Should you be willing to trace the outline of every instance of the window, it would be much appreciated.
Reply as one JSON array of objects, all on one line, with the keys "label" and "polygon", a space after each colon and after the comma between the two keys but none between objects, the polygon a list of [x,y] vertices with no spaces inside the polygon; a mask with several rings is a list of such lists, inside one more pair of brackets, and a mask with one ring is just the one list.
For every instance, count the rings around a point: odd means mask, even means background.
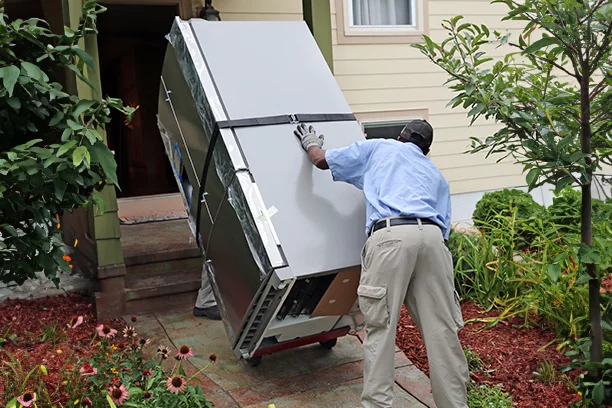
[{"label": "window", "polygon": [[422,43],[422,34],[428,34],[428,0],[335,0],[337,35],[338,44],[362,44],[385,43]]},{"label": "window", "polygon": [[427,120],[428,116],[428,109],[409,109],[403,110],[376,112],[358,113],[354,114],[361,125],[366,139],[377,139],[381,138],[390,139],[397,139],[401,132],[404,126],[412,120],[423,119]]},{"label": "window", "polygon": [[396,28],[403,26],[407,28],[415,26],[414,12],[415,6],[415,0],[350,0],[348,4],[350,25],[360,27],[366,26],[371,27],[380,27],[380,28],[392,26]]},{"label": "window", "polygon": [[381,138],[386,139],[397,139],[401,131],[406,124],[406,121],[399,123],[363,123],[364,132],[366,139],[377,139]]}]

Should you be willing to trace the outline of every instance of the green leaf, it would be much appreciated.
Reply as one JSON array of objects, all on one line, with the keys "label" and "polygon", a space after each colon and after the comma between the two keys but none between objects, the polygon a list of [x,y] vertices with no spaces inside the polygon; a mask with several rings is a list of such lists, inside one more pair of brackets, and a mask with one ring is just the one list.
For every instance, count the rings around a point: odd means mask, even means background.
[{"label": "green leaf", "polygon": [[523,51],[523,53],[528,54],[532,54],[545,47],[555,44],[560,45],[559,40],[554,37],[545,37],[535,42],[528,47]]},{"label": "green leaf", "polygon": [[599,265],[602,261],[601,255],[598,249],[592,247],[582,243],[580,247],[578,255],[581,263],[586,264],[592,264]]},{"label": "green leaf", "polygon": [[55,191],[55,195],[58,200],[61,201],[63,200],[64,194],[67,188],[67,184],[65,181],[58,179],[57,178],[54,182]]},{"label": "green leaf", "polygon": [[17,397],[14,398],[8,402],[5,408],[17,408]]},{"label": "green leaf", "polygon": [[21,107],[21,102],[18,98],[14,97],[11,97],[7,99],[7,101],[8,105],[12,107],[15,111],[19,111],[19,110]]},{"label": "green leaf", "polygon": [[5,224],[1,226],[10,234],[15,237],[19,236],[16,230],[13,226],[8,224]]},{"label": "green leaf", "polygon": [[95,102],[96,101],[90,100],[81,100],[75,105],[73,110],[72,115],[75,119],[79,117],[82,113],[91,107]]},{"label": "green leaf", "polygon": [[574,180],[572,176],[565,176],[556,183],[556,187],[555,190],[558,194],[559,193],[566,187],[574,182]]},{"label": "green leaf", "polygon": [[553,282],[557,282],[559,279],[561,275],[561,269],[560,265],[552,264],[548,266],[547,273],[549,277]]},{"label": "green leaf", "polygon": [[40,82],[46,81],[50,80],[49,79],[45,73],[37,66],[31,63],[24,61],[22,61],[21,65],[24,70],[34,79],[35,79]]},{"label": "green leaf", "polygon": [[59,158],[54,156],[47,159],[43,162],[43,166],[44,168],[48,168],[51,164],[60,162],[63,160]]},{"label": "green leaf", "polygon": [[612,324],[604,320],[602,320],[601,323],[603,329],[608,331],[612,331]]},{"label": "green leaf", "polygon": [[64,117],[64,113],[61,111],[57,111],[53,116],[50,121],[49,124],[49,126],[54,126],[58,124]]},{"label": "green leaf", "polygon": [[68,141],[73,131],[71,128],[66,128],[63,132],[61,137],[61,141],[64,142]]},{"label": "green leaf", "polygon": [[89,141],[92,145],[96,143],[96,141],[101,140],[103,140],[102,139],[98,132],[92,129],[88,129],[85,133],[85,135]]},{"label": "green leaf", "polygon": [[95,66],[93,58],[85,51],[79,47],[77,46],[73,46],[72,48],[86,65],[95,70]]},{"label": "green leaf", "polygon": [[84,128],[82,125],[75,122],[70,119],[68,119],[67,122],[68,126],[73,130],[77,131],[82,129]]},{"label": "green leaf", "polygon": [[593,402],[598,405],[599,405],[603,402],[605,395],[605,390],[604,385],[601,380],[594,385],[592,393],[593,395]]},{"label": "green leaf", "polygon": [[527,184],[529,185],[530,189],[535,185],[541,173],[541,169],[537,168],[535,168],[530,170],[526,177]]},{"label": "green leaf", "polygon": [[114,185],[118,186],[118,182],[116,173],[117,165],[115,161],[114,156],[105,144],[99,141],[90,147],[90,152],[92,156],[92,163],[100,163],[104,171],[106,178],[111,181]]},{"label": "green leaf", "polygon": [[12,66],[5,67],[1,69],[3,73],[3,84],[7,91],[10,97],[13,95],[14,87],[20,74],[20,70],[18,67],[11,65]]},{"label": "green leaf", "polygon": [[108,394],[106,394],[106,398],[108,403],[110,407],[111,408],[117,408],[116,404],[113,401],[110,395]]},{"label": "green leaf", "polygon": [[73,165],[76,167],[80,166],[80,165],[86,157],[88,154],[87,148],[84,146],[78,146],[74,151],[72,156],[73,158]]},{"label": "green leaf", "polygon": [[77,142],[75,140],[71,140],[63,145],[59,148],[57,153],[56,156],[59,157],[61,156],[75,146]]},{"label": "green leaf", "polygon": [[68,37],[66,38],[71,38],[73,37],[75,33],[74,32],[70,27],[64,26],[64,36]]},{"label": "green leaf", "polygon": [[92,194],[92,199],[96,207],[96,215],[103,215],[105,212],[105,204],[103,200],[100,195],[96,194]]},{"label": "green leaf", "polygon": [[33,139],[22,145],[15,146],[14,149],[20,151],[25,151],[29,149],[36,144],[42,141],[42,139]]}]

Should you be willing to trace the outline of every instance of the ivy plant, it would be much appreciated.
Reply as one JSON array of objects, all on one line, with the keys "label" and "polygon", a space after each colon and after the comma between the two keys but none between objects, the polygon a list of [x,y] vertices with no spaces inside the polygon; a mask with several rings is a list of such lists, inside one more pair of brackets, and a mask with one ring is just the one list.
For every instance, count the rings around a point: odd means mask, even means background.
[{"label": "ivy plant", "polygon": [[70,258],[63,253],[60,218],[63,212],[94,202],[102,204],[95,192],[100,190],[108,183],[117,184],[116,163],[103,138],[105,124],[111,120],[111,109],[117,109],[130,119],[136,109],[124,106],[121,100],[113,98],[80,99],[66,92],[60,83],[54,80],[58,72],[65,70],[96,90],[84,73],[85,66],[95,70],[93,59],[80,45],[85,36],[96,33],[96,18],[105,9],[94,1],[89,1],[84,4],[81,20],[75,30],[65,26],[63,34],[53,34],[47,23],[39,18],[11,20],[0,7],[0,281],[20,284],[40,271],[57,284],[57,270],[70,271]]}]

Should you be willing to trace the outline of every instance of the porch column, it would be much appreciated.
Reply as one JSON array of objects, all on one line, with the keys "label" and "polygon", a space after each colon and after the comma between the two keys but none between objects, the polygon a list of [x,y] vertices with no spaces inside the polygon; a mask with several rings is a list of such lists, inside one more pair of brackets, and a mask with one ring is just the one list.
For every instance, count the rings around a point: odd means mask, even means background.
[{"label": "porch column", "polygon": [[331,15],[330,0],[302,0],[304,20],[310,29],[330,69],[333,74],[333,59],[332,38]]}]

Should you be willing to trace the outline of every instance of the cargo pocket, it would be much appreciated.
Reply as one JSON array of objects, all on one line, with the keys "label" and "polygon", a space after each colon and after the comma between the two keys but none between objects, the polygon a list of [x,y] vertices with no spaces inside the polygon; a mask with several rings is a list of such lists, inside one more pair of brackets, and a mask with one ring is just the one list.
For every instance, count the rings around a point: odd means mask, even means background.
[{"label": "cargo pocket", "polygon": [[453,291],[454,295],[454,302],[455,306],[454,319],[458,330],[462,329],[464,326],[464,321],[462,316],[462,312],[460,307],[460,303],[459,296],[456,290]]},{"label": "cargo pocket", "polygon": [[359,302],[360,308],[365,318],[366,324],[371,327],[377,327],[382,328],[387,326],[389,322],[389,315],[387,303],[387,288],[379,286],[360,285],[358,288]]}]

